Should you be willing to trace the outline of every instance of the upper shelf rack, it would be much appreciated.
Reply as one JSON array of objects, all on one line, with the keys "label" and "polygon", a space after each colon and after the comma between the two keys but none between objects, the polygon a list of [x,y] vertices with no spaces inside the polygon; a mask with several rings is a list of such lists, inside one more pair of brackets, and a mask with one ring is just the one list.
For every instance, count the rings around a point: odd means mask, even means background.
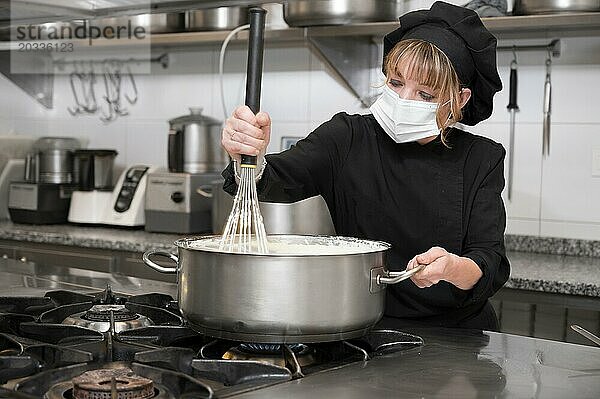
[{"label": "upper shelf rack", "polygon": [[[501,17],[483,18],[483,22],[489,30],[501,40],[588,36],[600,36],[600,12],[595,13],[582,13]],[[265,31],[265,40],[272,42],[285,42],[302,41],[309,37],[333,37],[366,36],[380,37],[398,27],[398,22],[383,22],[381,23],[366,23],[337,26],[318,26],[302,28],[286,28]],[[156,34],[151,37],[152,46],[188,46],[219,43],[224,40],[229,32],[185,32],[181,33]],[[236,36],[236,40],[247,40],[247,32],[241,32]]]}]

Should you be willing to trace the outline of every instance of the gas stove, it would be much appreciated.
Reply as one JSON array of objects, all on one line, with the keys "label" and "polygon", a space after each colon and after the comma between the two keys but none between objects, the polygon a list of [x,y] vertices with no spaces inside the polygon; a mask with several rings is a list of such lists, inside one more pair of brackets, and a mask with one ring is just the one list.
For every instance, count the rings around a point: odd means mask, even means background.
[{"label": "gas stove", "polygon": [[387,353],[412,350],[424,344],[420,337],[394,330],[374,330],[359,339],[313,344],[263,344],[216,339],[196,332],[188,327],[174,299],[169,295],[158,293],[135,295],[115,294],[108,285],[102,292],[91,294],[62,290],[49,291],[44,296],[0,297],[0,397],[63,399],[96,398],[195,398],[228,397],[334,369],[358,362],[364,362]]}]

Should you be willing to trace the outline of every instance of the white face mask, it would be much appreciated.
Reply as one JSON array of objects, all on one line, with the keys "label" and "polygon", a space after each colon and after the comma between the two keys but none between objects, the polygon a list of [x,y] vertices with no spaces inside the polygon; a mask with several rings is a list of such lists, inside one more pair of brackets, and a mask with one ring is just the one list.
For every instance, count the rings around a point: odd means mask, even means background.
[{"label": "white face mask", "polygon": [[383,93],[373,104],[370,109],[375,118],[387,134],[397,143],[403,143],[415,141],[425,138],[438,135],[440,133],[436,119],[436,114],[438,107],[438,103],[432,103],[420,101],[402,99],[399,95],[386,84]]}]

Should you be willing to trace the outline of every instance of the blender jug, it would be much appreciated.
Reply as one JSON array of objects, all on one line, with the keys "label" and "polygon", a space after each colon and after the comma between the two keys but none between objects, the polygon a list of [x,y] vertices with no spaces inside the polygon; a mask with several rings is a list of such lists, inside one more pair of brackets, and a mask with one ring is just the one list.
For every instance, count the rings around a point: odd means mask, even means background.
[{"label": "blender jug", "polygon": [[112,191],[113,187],[113,172],[114,160],[118,153],[116,150],[104,149],[88,149],[86,150],[78,150],[74,152],[75,162],[75,180],[78,186],[78,190],[83,191],[101,190],[102,191]]}]

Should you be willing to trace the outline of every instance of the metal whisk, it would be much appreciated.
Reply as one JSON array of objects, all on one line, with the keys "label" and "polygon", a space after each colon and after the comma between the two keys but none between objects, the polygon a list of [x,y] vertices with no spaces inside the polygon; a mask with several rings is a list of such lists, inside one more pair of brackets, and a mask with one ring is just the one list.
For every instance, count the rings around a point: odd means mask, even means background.
[{"label": "metal whisk", "polygon": [[[251,252],[268,253],[267,237],[262,216],[260,211],[254,173],[257,163],[257,156],[242,155],[240,164],[241,168],[241,175],[238,190],[234,199],[232,210],[228,218],[221,241],[220,250],[225,250],[231,252]],[[260,93],[262,73],[264,42],[264,31],[266,11],[260,7],[250,8],[250,24],[248,54],[246,90],[246,105],[256,114],[260,108]]]},{"label": "metal whisk", "polygon": [[239,187],[235,197],[232,210],[228,218],[221,242],[220,249],[229,251],[240,252],[252,252],[267,253],[267,238],[262,216],[260,212],[255,180],[254,179],[254,168],[242,166]]}]

